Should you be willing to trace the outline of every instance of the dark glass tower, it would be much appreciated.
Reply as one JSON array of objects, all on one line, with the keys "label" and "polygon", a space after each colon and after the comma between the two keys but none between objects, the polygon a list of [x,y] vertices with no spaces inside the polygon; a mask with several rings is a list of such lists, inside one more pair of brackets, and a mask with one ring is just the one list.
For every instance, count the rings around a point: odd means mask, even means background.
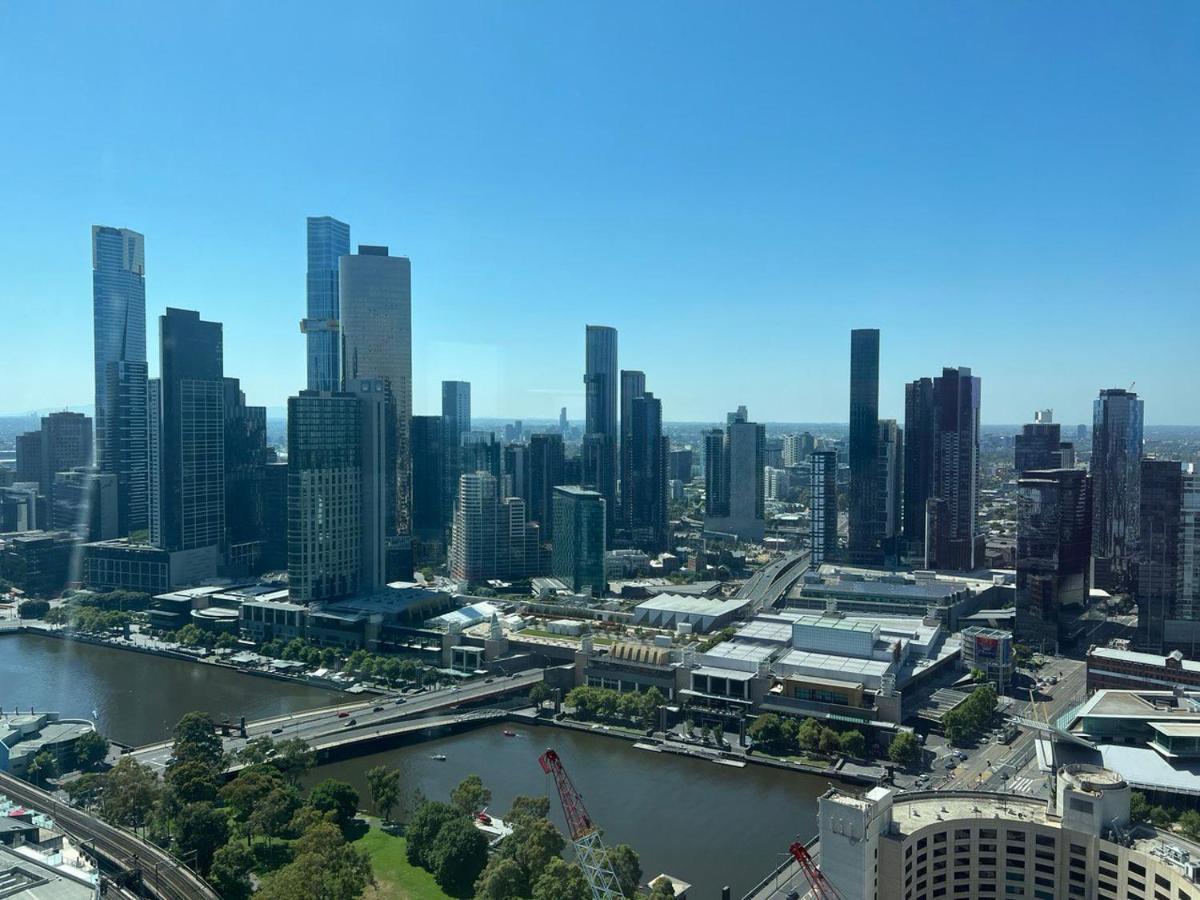
[{"label": "dark glass tower", "polygon": [[556,486],[565,483],[563,435],[554,433],[532,434],[529,445],[530,493],[529,520],[541,524],[544,536],[549,537],[553,527],[553,491]]},{"label": "dark glass tower", "polygon": [[811,566],[817,567],[822,563],[836,559],[838,547],[837,540],[837,451],[817,451],[810,455]]},{"label": "dark glass tower", "polygon": [[412,416],[413,477],[413,523],[414,533],[428,539],[442,540],[448,523],[445,517],[446,504],[443,499],[445,454],[443,418],[439,416]]},{"label": "dark glass tower", "polygon": [[[633,370],[620,370],[620,444],[619,448],[620,468],[620,490],[622,507],[627,502],[628,482],[632,464],[629,445],[632,432],[632,406],[634,401],[645,393],[645,372]],[[628,516],[622,508],[621,519],[622,527],[628,528]]]},{"label": "dark glass tower", "polygon": [[618,340],[616,328],[587,324],[585,340],[585,432],[583,446],[584,479],[587,484],[600,492],[607,504],[606,526],[611,534],[614,527],[617,492],[617,472],[619,433],[618,410]]},{"label": "dark glass tower", "polygon": [[443,428],[442,445],[445,456],[441,469],[442,484],[440,493],[443,509],[442,516],[447,529],[452,521],[458,489],[459,475],[471,470],[463,469],[462,450],[463,436],[471,431],[471,384],[464,381],[443,381],[441,387],[441,419]]},{"label": "dark glass tower", "polygon": [[662,552],[668,545],[667,473],[669,441],[662,433],[662,401],[645,392],[631,401],[629,432],[622,446],[622,453],[627,465],[623,472],[623,507],[624,527],[634,545],[649,552]]},{"label": "dark glass tower", "polygon": [[1129,590],[1132,586],[1130,563],[1138,539],[1140,463],[1143,439],[1143,403],[1135,393],[1120,389],[1101,390],[1094,407],[1092,457],[1090,463],[1094,489],[1092,547],[1094,562],[1094,579],[1097,587],[1107,590]]},{"label": "dark glass tower", "polygon": [[1061,466],[1061,428],[1059,424],[1046,421],[1037,421],[1022,426],[1022,433],[1014,437],[1014,470],[1018,476],[1027,471],[1053,469]]},{"label": "dark glass tower", "polygon": [[338,323],[340,316],[339,289],[339,258],[350,253],[350,226],[325,215],[324,217],[307,217],[307,314],[301,329],[306,334],[307,382],[308,390],[337,391],[341,381]]},{"label": "dark glass tower", "polygon": [[224,378],[225,503],[226,541],[233,570],[241,574],[255,574],[260,571],[265,550],[265,537],[266,467],[269,461],[266,437],[266,408],[259,406],[248,406],[238,379]]},{"label": "dark glass tower", "polygon": [[878,451],[879,329],[855,329],[851,333],[850,409],[849,446],[850,477],[848,511],[849,532],[848,555],[852,562],[869,565],[882,563],[883,559],[883,505],[879,496]]},{"label": "dark glass tower", "polygon": [[[933,382],[934,414],[933,468],[930,499],[927,503],[926,550],[925,567],[963,570],[973,570],[982,560],[983,541],[977,525],[981,380],[971,375],[970,368],[943,368],[943,374]],[[936,500],[935,513],[928,512]]]},{"label": "dark glass tower", "polygon": [[1195,623],[1185,619],[1177,608],[1180,597],[1184,487],[1184,471],[1179,461],[1144,459],[1140,463],[1139,538],[1134,560],[1139,642],[1146,651],[1162,652],[1167,643],[1191,649],[1196,636],[1192,633]]},{"label": "dark glass tower", "polygon": [[935,432],[933,382],[932,378],[922,378],[905,385],[905,406],[903,476],[903,529],[905,541],[909,553],[922,557],[924,551],[926,508],[932,490]]}]

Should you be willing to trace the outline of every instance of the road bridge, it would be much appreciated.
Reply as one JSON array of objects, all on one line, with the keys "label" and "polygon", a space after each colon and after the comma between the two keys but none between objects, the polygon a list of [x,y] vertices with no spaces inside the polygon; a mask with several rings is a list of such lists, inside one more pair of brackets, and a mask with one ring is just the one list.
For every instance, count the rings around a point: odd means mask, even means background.
[{"label": "road bridge", "polygon": [[764,566],[742,585],[734,597],[754,599],[761,608],[772,607],[787,595],[790,590],[809,568],[811,557],[811,550],[789,552]]},{"label": "road bridge", "polygon": [[[395,723],[408,722],[445,713],[452,708],[492,702],[512,694],[527,694],[533,684],[543,681],[543,670],[532,671],[468,682],[456,687],[417,694],[374,696],[351,702],[278,716],[247,723],[244,738],[240,733],[223,739],[224,751],[232,755],[256,738],[269,737],[279,741],[298,739],[319,751],[334,746],[345,747],[351,744],[376,740],[374,729],[379,729],[380,739],[385,735],[384,727]],[[137,761],[162,773],[170,759],[172,741],[164,741],[134,749],[131,754]],[[389,737],[402,732],[387,731]]]},{"label": "road bridge", "polygon": [[165,851],[125,830],[108,824],[84,811],[63,804],[50,794],[4,773],[0,773],[0,792],[22,804],[50,816],[78,843],[87,845],[100,857],[125,875],[140,879],[144,892],[160,900],[220,900],[219,896],[203,879]]}]

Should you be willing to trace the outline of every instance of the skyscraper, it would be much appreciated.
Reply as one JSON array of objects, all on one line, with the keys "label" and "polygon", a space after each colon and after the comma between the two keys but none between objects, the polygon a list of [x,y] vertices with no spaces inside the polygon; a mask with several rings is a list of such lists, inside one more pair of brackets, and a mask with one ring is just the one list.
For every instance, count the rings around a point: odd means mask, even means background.
[{"label": "skyscraper", "polygon": [[890,563],[897,563],[902,526],[903,445],[903,431],[894,420],[879,420],[877,476],[877,501],[881,508],[880,531],[881,543],[885,558]]},{"label": "skyscraper", "polygon": [[288,400],[288,538],[287,542],[289,595],[294,602],[306,603],[339,598],[358,591],[361,578],[362,491],[359,398],[352,394],[304,391]]},{"label": "skyscraper", "polygon": [[883,506],[879,497],[878,448],[879,329],[855,329],[851,333],[850,411],[849,444],[850,478],[848,503],[849,539],[847,548],[850,561],[861,564],[879,564],[883,562],[882,529]]},{"label": "skyscraper", "polygon": [[906,553],[912,557],[924,558],[926,507],[932,491],[935,432],[933,379],[921,378],[905,385],[905,404],[903,477],[903,528]]},{"label": "skyscraper", "polygon": [[265,528],[264,515],[266,467],[268,460],[265,407],[248,405],[238,379],[223,378],[224,436],[224,465],[225,509],[227,558],[230,570],[239,574],[256,574],[260,571],[265,550]]},{"label": "skyscraper", "polygon": [[1062,460],[1061,451],[1061,425],[1052,422],[1052,415],[1050,410],[1040,410],[1035,415],[1035,422],[1023,425],[1021,434],[1014,436],[1014,470],[1018,476],[1027,471],[1060,468]]},{"label": "skyscraper", "polygon": [[[632,430],[632,402],[645,393],[645,373],[637,370],[620,370],[620,420],[619,424],[620,436],[619,456],[620,460],[620,490],[622,507],[626,502],[626,481],[629,477],[630,460],[628,444]],[[628,528],[628,516],[622,511],[621,518],[622,526]]]},{"label": "skyscraper", "polygon": [[606,547],[606,501],[600,493],[572,485],[554,487],[553,504],[554,513],[552,571],[554,577],[561,579],[575,592],[590,593],[598,597],[603,595],[606,585],[604,566]]},{"label": "skyscraper", "polygon": [[677,480],[685,484],[691,483],[693,477],[692,472],[693,466],[694,452],[690,446],[686,448],[670,450],[669,459],[669,479]]},{"label": "skyscraper", "polygon": [[471,398],[470,383],[463,381],[443,381],[441,388],[441,408],[444,433],[442,441],[445,457],[442,468],[443,483],[441,491],[444,518],[447,523],[452,522],[458,487],[458,478],[462,473],[470,470],[463,468],[462,437],[471,431]]},{"label": "skyscraper", "polygon": [[1144,650],[1158,653],[1179,649],[1192,657],[1200,646],[1200,489],[1200,475],[1191,464],[1184,465],[1172,460],[1142,459],[1140,465],[1140,516],[1138,545],[1133,558],[1135,592],[1138,608],[1138,640]]},{"label": "skyscraper", "polygon": [[1087,475],[1081,470],[1028,471],[1017,481],[1016,616],[1016,636],[1045,652],[1054,652],[1071,637],[1071,625],[1086,606],[1090,591],[1091,507]]},{"label": "skyscraper", "polygon": [[530,464],[530,492],[529,519],[542,525],[543,538],[549,538],[553,528],[553,489],[564,482],[564,443],[562,434],[547,433],[531,435],[529,448]]},{"label": "skyscraper", "polygon": [[393,406],[393,431],[390,439],[389,458],[393,460],[395,473],[388,488],[396,500],[390,506],[395,516],[388,530],[393,534],[407,536],[411,530],[411,460],[410,431],[412,406],[411,353],[411,267],[408,258],[390,256],[386,246],[359,245],[357,254],[343,256],[339,262],[340,323],[343,385],[364,377],[382,379]]},{"label": "skyscraper", "polygon": [[629,431],[623,438],[622,510],[625,531],[636,547],[651,552],[663,552],[669,545],[667,481],[669,439],[662,434],[662,402],[647,391],[632,399],[629,414]]},{"label": "skyscraper", "polygon": [[146,337],[144,236],[129,229],[92,226],[95,417],[95,447],[99,471],[118,475],[118,527],[122,534],[148,527],[148,503],[147,488],[148,466],[146,403]]},{"label": "skyscraper", "polygon": [[925,567],[972,571],[982,561],[983,539],[976,522],[979,476],[980,379],[971,375],[970,368],[943,368],[943,375],[933,380],[934,418],[933,467],[930,497],[926,507]]},{"label": "skyscraper", "polygon": [[222,324],[202,321],[196,311],[168,308],[160,320],[160,350],[159,407],[156,411],[157,437],[158,510],[155,518],[157,533],[151,536],[155,544],[170,551],[223,548],[225,540],[225,426]]},{"label": "skyscraper", "polygon": [[824,562],[837,559],[838,517],[836,480],[837,474],[837,453],[833,451],[817,451],[810,454],[810,509],[811,531],[811,564],[814,568]]},{"label": "skyscraper", "polygon": [[614,528],[617,493],[617,459],[619,435],[618,408],[618,339],[616,329],[607,326],[587,325],[585,347],[585,407],[586,417],[583,450],[584,479],[587,484],[600,492],[607,502],[609,520],[606,525],[610,534]]},{"label": "skyscraper", "polygon": [[1143,437],[1143,403],[1135,393],[1120,389],[1101,390],[1094,406],[1092,455],[1090,465],[1094,488],[1092,548],[1095,585],[1106,590],[1129,590],[1132,586],[1130,561],[1137,544],[1139,517],[1139,482]]},{"label": "skyscraper", "polygon": [[394,494],[389,490],[395,463],[391,455],[395,446],[388,438],[395,433],[393,398],[383,378],[355,378],[345,385],[346,391],[358,399],[359,449],[359,469],[361,488],[360,515],[360,572],[358,589],[362,591],[379,591],[388,583],[387,558],[387,542],[395,517],[393,506]]},{"label": "skyscraper", "polygon": [[498,479],[486,472],[463,473],[460,479],[450,554],[450,573],[457,579],[476,582],[491,579],[525,578],[539,573],[540,547],[540,528],[527,521],[525,500],[518,497],[501,498]]},{"label": "skyscraper", "polygon": [[761,541],[765,533],[764,476],[765,426],[747,420],[746,407],[739,407],[739,411],[728,414],[725,432],[714,430],[705,432],[706,506],[705,527],[707,531],[736,534],[740,540],[747,542]]},{"label": "skyscraper", "polygon": [[42,417],[39,431],[18,435],[16,439],[16,482],[25,483],[36,482],[48,503],[52,504],[56,474],[91,465],[93,450],[92,420],[83,414],[63,411]]},{"label": "skyscraper", "polygon": [[444,474],[447,455],[444,442],[444,424],[441,416],[413,416],[411,432],[413,459],[413,532],[426,540],[443,541],[448,521],[445,512],[453,503],[447,504],[444,499]]},{"label": "skyscraper", "polygon": [[339,259],[350,253],[350,226],[328,216],[307,218],[307,314],[300,328],[306,334],[307,372],[307,389],[317,391],[337,391],[341,385],[338,325],[340,315],[339,292]]}]

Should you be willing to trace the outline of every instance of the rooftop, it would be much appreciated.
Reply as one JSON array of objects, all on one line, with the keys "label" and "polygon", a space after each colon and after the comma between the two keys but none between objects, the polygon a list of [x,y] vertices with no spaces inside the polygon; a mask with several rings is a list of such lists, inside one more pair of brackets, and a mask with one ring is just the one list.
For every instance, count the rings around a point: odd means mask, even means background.
[{"label": "rooftop", "polygon": [[663,593],[637,604],[636,609],[663,611],[688,614],[715,615],[739,611],[752,601],[748,598],[733,598],[725,600],[699,596],[690,596],[673,593]]},{"label": "rooftop", "polygon": [[878,626],[869,621],[839,616],[806,615],[796,618],[796,624],[867,633],[873,633]]},{"label": "rooftop", "polygon": [[1083,717],[1133,717],[1144,720],[1166,720],[1174,718],[1200,721],[1200,693],[1189,692],[1177,697],[1172,691],[1135,691],[1106,689],[1098,691],[1075,712],[1076,720]]},{"label": "rooftop", "polygon": [[1047,804],[1044,800],[1010,794],[959,792],[907,792],[893,798],[892,819],[894,832],[904,836],[911,834],[939,820],[970,819],[1008,820],[1029,822],[1058,826],[1058,820],[1047,818]]},{"label": "rooftop", "polygon": [[881,678],[892,670],[892,662],[882,660],[866,659],[802,650],[791,650],[776,660],[777,666],[819,670],[831,677],[841,675],[853,679],[865,676]]},{"label": "rooftop", "polygon": [[[1089,651],[1089,655],[1099,659],[1105,659],[1165,668],[1169,656],[1105,647],[1094,647]],[[1200,672],[1200,661],[1179,658],[1181,670],[1192,672]]]}]

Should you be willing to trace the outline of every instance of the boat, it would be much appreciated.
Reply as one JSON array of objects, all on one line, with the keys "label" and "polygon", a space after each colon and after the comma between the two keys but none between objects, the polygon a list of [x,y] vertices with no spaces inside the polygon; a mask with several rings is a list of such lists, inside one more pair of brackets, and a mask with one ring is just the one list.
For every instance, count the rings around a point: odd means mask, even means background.
[{"label": "boat", "polygon": [[442,761],[447,761],[447,755],[438,753],[440,754],[435,754],[431,755],[431,760]]},{"label": "boat", "polygon": [[515,737],[517,733],[511,730],[504,729],[502,733],[507,737]]}]

